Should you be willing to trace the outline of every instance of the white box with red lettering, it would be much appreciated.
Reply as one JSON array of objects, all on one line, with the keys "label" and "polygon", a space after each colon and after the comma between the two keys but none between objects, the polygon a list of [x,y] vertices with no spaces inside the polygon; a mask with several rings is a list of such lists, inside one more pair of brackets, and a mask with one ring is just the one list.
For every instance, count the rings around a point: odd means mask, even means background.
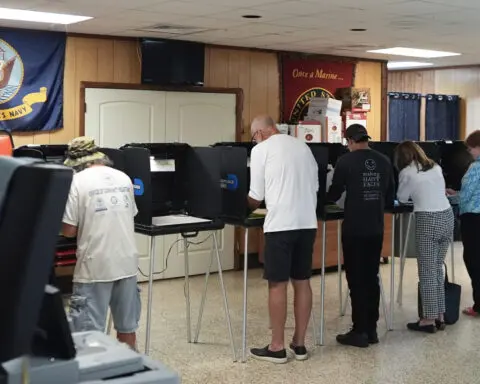
[{"label": "white box with red lettering", "polygon": [[295,134],[294,136],[303,141],[307,143],[315,143],[322,142],[322,127],[320,123],[316,121],[301,121],[296,125],[295,130]]},{"label": "white box with red lettering", "polygon": [[319,122],[322,128],[321,131],[322,138],[322,142],[337,143],[343,143],[343,124],[342,117],[340,116],[311,115],[313,116],[308,115],[307,118],[309,120],[314,120]]},{"label": "white box with red lettering", "polygon": [[365,112],[355,112],[347,111],[343,113],[344,130],[345,128],[345,131],[348,127],[354,124],[359,124],[363,126],[367,129],[367,113]]}]

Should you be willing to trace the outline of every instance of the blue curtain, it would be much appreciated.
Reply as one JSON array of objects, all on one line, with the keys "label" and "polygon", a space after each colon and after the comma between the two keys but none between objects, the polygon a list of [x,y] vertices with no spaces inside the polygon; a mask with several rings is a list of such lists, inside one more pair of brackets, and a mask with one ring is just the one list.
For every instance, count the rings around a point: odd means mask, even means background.
[{"label": "blue curtain", "polygon": [[388,94],[389,102],[389,113],[388,117],[389,123],[389,141],[394,142],[400,142],[406,140],[418,141],[420,138],[420,120],[421,98],[421,94],[392,92]]},{"label": "blue curtain", "polygon": [[426,97],[426,140],[459,140],[459,122],[460,108],[459,97],[454,95],[440,95],[428,94]]}]

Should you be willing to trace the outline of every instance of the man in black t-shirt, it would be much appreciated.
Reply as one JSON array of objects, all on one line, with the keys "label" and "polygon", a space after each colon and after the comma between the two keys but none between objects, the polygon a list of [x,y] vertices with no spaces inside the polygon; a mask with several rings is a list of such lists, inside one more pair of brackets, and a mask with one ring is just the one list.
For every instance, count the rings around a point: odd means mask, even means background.
[{"label": "man in black t-shirt", "polygon": [[382,154],[370,149],[368,142],[370,138],[365,128],[361,125],[356,124],[349,127],[345,134],[350,152],[340,157],[335,168],[332,183],[328,195],[328,201],[337,201],[346,190],[345,213],[342,228],[342,241],[345,269],[351,297],[353,329],[346,334],[337,336],[337,341],[341,344],[365,348],[372,344],[379,343],[376,329],[379,316],[380,289],[378,280],[379,266],[383,242],[384,224],[384,207],[393,205],[395,192],[393,170],[390,160]]}]

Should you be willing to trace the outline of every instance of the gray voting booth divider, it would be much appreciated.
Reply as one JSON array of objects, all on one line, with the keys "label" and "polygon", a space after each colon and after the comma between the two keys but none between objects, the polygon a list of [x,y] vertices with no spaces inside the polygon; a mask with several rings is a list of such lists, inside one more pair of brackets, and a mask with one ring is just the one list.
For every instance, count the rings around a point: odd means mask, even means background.
[{"label": "gray voting booth divider", "polygon": [[0,156],[0,248],[5,251],[0,252],[0,287],[3,292],[9,292],[2,303],[4,311],[0,319],[0,383],[11,384],[26,382],[34,384],[95,383],[101,382],[139,384],[148,383],[177,384],[180,380],[177,375],[163,366],[140,355],[101,333],[95,332],[80,333],[71,335],[59,291],[47,284],[60,225],[72,178],[72,171],[66,167],[48,164],[32,158],[17,159]]}]

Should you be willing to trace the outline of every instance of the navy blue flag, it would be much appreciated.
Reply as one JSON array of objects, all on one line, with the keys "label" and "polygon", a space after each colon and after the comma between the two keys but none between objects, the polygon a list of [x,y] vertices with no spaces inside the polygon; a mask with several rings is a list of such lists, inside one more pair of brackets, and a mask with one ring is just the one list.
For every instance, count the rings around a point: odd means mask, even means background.
[{"label": "navy blue flag", "polygon": [[66,35],[62,33],[22,30],[0,29],[0,129],[16,132],[23,131],[45,131],[63,128],[63,81],[65,57]]}]

